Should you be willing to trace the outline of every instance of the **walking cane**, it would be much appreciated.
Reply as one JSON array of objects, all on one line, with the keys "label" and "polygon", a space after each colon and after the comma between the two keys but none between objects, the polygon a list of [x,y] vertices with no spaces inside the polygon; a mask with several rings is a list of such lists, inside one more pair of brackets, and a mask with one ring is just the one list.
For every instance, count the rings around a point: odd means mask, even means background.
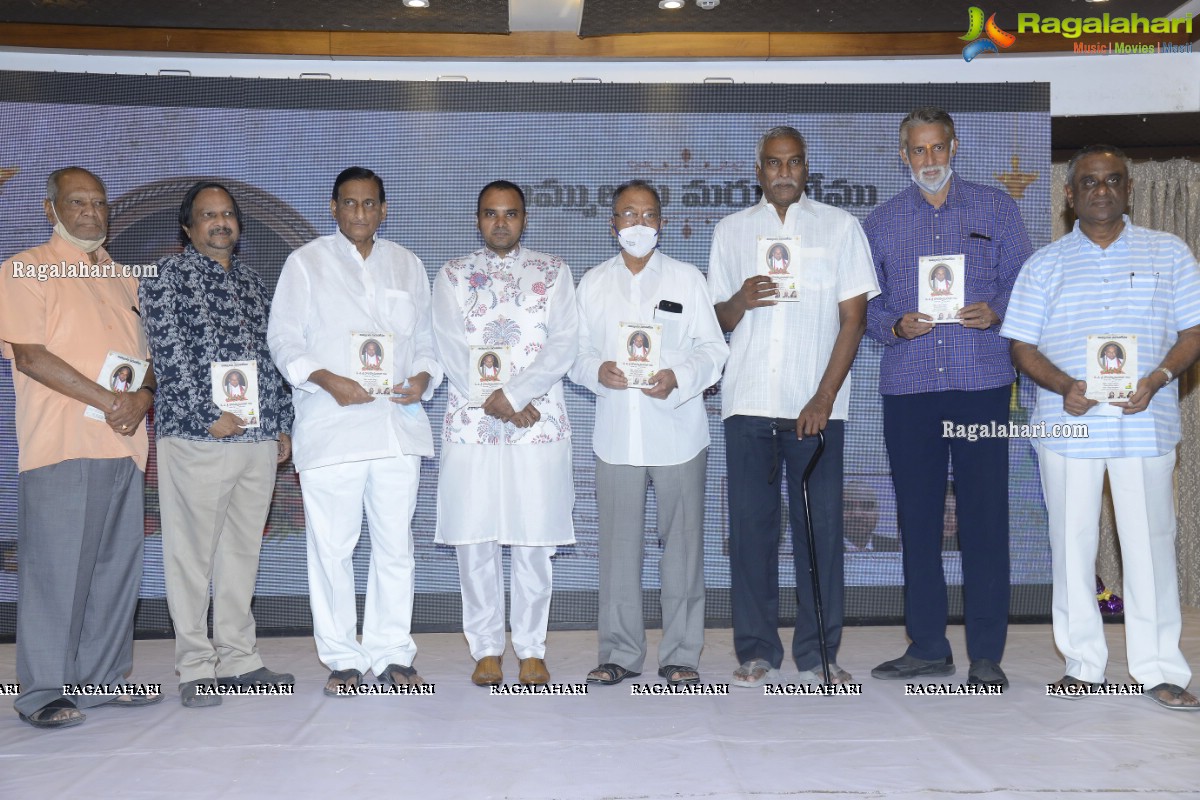
[{"label": "walking cane", "polygon": [[823,432],[818,432],[818,441],[817,446],[804,471],[802,481],[803,512],[806,525],[805,535],[809,559],[809,573],[813,589],[815,613],[818,632],[818,637],[824,680],[824,685],[832,685],[823,616],[823,610],[817,562],[817,553],[808,496],[808,488],[809,480],[823,452],[825,444]]},{"label": "walking cane", "polygon": [[[805,536],[809,559],[809,573],[814,595],[814,604],[822,666],[825,685],[832,685],[824,625],[815,539],[812,534],[812,521],[808,498],[808,482],[824,450],[825,441],[823,432],[818,432],[818,441],[817,446],[804,470],[802,478],[802,499],[805,524]],[[777,437],[781,431],[795,433],[795,424],[793,420],[780,419],[771,422],[772,436]],[[775,462],[769,476],[769,482],[774,483],[779,471],[779,445],[776,439],[775,454]]]}]

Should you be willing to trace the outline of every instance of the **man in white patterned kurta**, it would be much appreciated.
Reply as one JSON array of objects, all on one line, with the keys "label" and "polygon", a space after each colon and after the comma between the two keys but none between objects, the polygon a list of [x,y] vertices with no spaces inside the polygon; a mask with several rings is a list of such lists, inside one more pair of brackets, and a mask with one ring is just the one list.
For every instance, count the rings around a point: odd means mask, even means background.
[{"label": "man in white patterned kurta", "polygon": [[[572,512],[574,497],[569,424],[564,406],[562,379],[576,356],[578,319],[570,268],[559,258],[520,247],[526,219],[523,192],[505,180],[486,185],[478,198],[477,222],[486,247],[447,263],[435,278],[433,320],[436,351],[449,382],[441,458],[436,542],[456,545],[462,589],[464,631],[476,666],[471,680],[482,687],[502,683],[501,657],[505,649],[505,591],[501,545],[511,545],[511,625],[513,648],[520,662],[519,680],[528,686],[548,683],[549,675],[543,659],[552,587],[551,559],[557,545],[574,543]],[[509,379],[478,408],[469,407],[474,366],[470,346],[508,347]]]}]

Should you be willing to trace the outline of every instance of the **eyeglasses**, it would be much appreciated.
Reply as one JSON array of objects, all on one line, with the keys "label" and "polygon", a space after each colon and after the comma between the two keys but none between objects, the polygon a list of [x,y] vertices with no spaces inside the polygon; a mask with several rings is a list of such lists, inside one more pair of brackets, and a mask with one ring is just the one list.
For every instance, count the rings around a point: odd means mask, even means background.
[{"label": "eyeglasses", "polygon": [[612,215],[614,219],[618,219],[627,222],[643,221],[652,225],[657,223],[660,218],[660,212],[656,211],[647,211],[640,214],[634,210],[628,209],[620,212],[616,212]]}]

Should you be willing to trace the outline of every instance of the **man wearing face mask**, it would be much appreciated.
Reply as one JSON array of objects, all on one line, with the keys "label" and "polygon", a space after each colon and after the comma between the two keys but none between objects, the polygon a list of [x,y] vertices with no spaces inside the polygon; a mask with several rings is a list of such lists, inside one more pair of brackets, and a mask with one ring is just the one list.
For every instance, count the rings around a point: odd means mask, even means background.
[{"label": "man wearing face mask", "polygon": [[[698,666],[704,630],[703,532],[705,480],[709,434],[702,392],[717,381],[729,353],[700,270],[656,250],[663,222],[658,191],[637,179],[619,187],[613,195],[612,229],[622,252],[586,273],[577,292],[580,319],[578,355],[568,377],[597,394],[594,437],[600,556],[599,620],[599,666],[588,675],[588,682],[611,684],[639,675],[647,652],[641,598],[647,484],[653,481],[658,510],[658,537],[664,543],[660,566],[663,633],[659,651],[659,675],[674,685],[699,682]],[[617,366],[621,322],[660,325],[658,368],[648,388],[629,388],[627,375]]]},{"label": "man wearing face mask", "polygon": [[[808,172],[805,140],[793,127],[781,126],[766,131],[759,140],[755,174],[764,194],[761,203],[720,220],[714,232],[707,279],[721,329],[731,332],[731,351],[722,388],[729,479],[731,592],[735,649],[740,665],[733,675],[733,685],[753,688],[775,678],[785,655],[778,630],[778,556],[781,518],[780,479],[787,473],[798,608],[791,651],[802,682],[820,682],[823,670],[806,541],[801,478],[824,431],[826,448],[811,477],[809,497],[817,555],[828,658],[833,662],[841,640],[843,600],[843,448],[849,405],[849,372],[862,335],[868,297],[879,293],[867,243],[857,219],[844,211],[813,201],[804,194]],[[766,249],[773,240],[786,246],[800,287],[794,298],[777,301],[776,284],[766,274]],[[852,675],[831,662],[833,683],[851,683]]]},{"label": "man wearing face mask", "polygon": [[[911,643],[904,655],[872,669],[873,678],[902,680],[954,674],[955,668],[945,629],[948,605],[941,553],[948,463],[952,457],[963,574],[964,607],[970,683],[1005,687],[1008,681],[1000,666],[1006,638],[1009,599],[1008,442],[1005,438],[946,439],[942,424],[1007,424],[1011,387],[1015,377],[1007,343],[998,335],[1017,275],[1032,249],[1016,203],[1000,190],[968,182],[955,175],[950,165],[958,144],[951,116],[939,107],[923,107],[908,114],[900,124],[900,156],[911,172],[913,184],[872,211],[865,224],[882,293],[868,304],[867,333],[885,346],[880,372],[885,434],[897,503],[897,515],[904,552],[906,629]],[[921,257],[964,256],[965,306],[957,314],[959,324],[934,324],[929,315],[917,312]]]},{"label": "man wearing face mask", "polygon": [[[102,246],[107,234],[108,210],[105,185],[89,171],[73,166],[49,175],[44,210],[55,231],[48,242],[9,259],[0,278],[0,348],[12,362],[19,458],[18,507],[20,559],[16,668],[22,691],[13,704],[23,720],[38,728],[65,728],[85,721],[81,709],[104,705],[133,707],[161,700],[160,692],[67,695],[67,685],[123,685],[132,666],[134,611],[141,580],[143,541],[143,477],[148,451],[147,433],[141,423],[153,401],[155,386],[151,371],[140,385],[118,395],[96,381],[112,353],[145,360],[147,347],[138,316],[137,280],[123,275]],[[39,280],[27,272],[44,265],[110,275]],[[105,412],[103,421],[84,416],[88,405]]]}]

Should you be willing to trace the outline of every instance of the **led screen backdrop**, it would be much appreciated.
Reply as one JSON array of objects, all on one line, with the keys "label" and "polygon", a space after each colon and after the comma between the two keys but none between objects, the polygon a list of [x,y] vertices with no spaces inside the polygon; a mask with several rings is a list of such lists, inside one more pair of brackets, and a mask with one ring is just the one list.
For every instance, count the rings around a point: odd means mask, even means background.
[{"label": "led screen backdrop", "polygon": [[[1035,247],[1049,242],[1049,93],[1046,85],[658,85],[423,83],[61,75],[0,72],[0,110],[10,129],[0,146],[0,254],[7,256],[48,238],[41,207],[45,178],[53,169],[70,164],[86,166],[107,181],[111,206],[109,250],[122,263],[145,264],[179,248],[175,216],[184,191],[198,177],[215,177],[231,186],[247,217],[240,253],[273,286],[289,250],[335,229],[327,207],[333,178],[354,163],[375,169],[387,184],[388,216],[379,233],[414,250],[432,276],[442,262],[480,247],[473,216],[477,192],[488,181],[503,177],[524,186],[528,202],[527,246],[564,256],[577,282],[587,269],[615,253],[606,210],[614,187],[633,177],[652,181],[662,193],[667,224],[660,243],[665,252],[706,269],[712,227],[719,219],[756,201],[754,150],[760,132],[776,124],[791,124],[808,136],[811,198],[844,208],[860,218],[910,182],[897,154],[897,122],[914,106],[938,103],[953,112],[962,146],[954,167],[966,179],[1006,187],[1019,204]],[[879,346],[865,339],[854,367],[846,462],[847,538],[873,542],[870,551],[846,553],[847,612],[858,620],[899,618],[901,565],[878,393]],[[568,383],[568,406],[574,429],[577,545],[561,548],[556,559],[554,625],[592,627],[596,617],[597,538],[591,448],[593,401],[588,392]],[[302,506],[294,470],[281,469],[263,548],[256,612],[263,629],[302,629],[308,625]],[[1049,554],[1032,449],[1026,441],[1011,442],[1014,614],[1046,614]],[[419,629],[453,629],[459,624],[455,554],[434,544],[436,460],[427,460],[415,524]],[[718,387],[705,395],[712,438],[706,501],[705,566],[713,625],[729,620],[724,453]],[[12,636],[16,590],[16,459],[9,363],[0,370],[0,636]],[[153,463],[147,479],[147,550],[139,628],[167,632]],[[948,491],[944,561],[952,583],[961,583],[952,495]],[[659,583],[652,503],[644,587],[651,597]],[[1026,386],[1013,395],[1013,417],[1026,420],[1033,392]],[[364,588],[369,544],[365,535],[356,557],[360,593]],[[428,408],[436,426],[446,403],[444,386]],[[783,558],[780,584],[794,586],[790,556]],[[785,589],[784,615],[794,614],[794,597]]]}]

